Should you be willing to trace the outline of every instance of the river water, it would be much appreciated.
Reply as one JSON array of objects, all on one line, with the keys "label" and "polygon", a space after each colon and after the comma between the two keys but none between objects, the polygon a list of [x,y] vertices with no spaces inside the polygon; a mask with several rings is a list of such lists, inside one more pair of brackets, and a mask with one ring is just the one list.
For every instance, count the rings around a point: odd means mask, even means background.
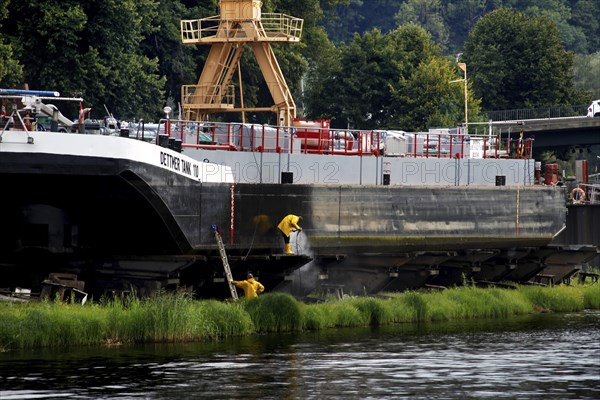
[{"label": "river water", "polygon": [[82,348],[66,351],[15,351],[0,353],[0,400],[59,398],[82,399],[178,399],[199,398],[222,399],[559,399],[600,399],[600,310],[564,314],[543,314],[488,321],[462,321],[442,324],[406,325],[381,328],[333,330],[297,335],[263,335],[217,343],[126,346],[107,348]]}]

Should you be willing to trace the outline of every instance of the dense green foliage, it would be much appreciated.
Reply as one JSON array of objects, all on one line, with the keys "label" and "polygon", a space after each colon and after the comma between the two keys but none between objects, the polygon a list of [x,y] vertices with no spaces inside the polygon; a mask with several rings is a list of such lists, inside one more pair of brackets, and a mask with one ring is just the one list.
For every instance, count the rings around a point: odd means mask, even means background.
[{"label": "dense green foliage", "polygon": [[452,52],[461,51],[470,31],[481,17],[499,8],[508,8],[523,12],[528,15],[544,16],[556,24],[560,32],[561,38],[567,49],[583,54],[600,51],[600,3],[596,0],[510,0],[479,1],[475,0],[350,0],[349,5],[340,5],[332,9],[327,9],[324,24],[332,40],[337,43],[351,41],[355,32],[361,34],[376,27],[385,32],[395,28],[396,23],[416,22],[423,26],[434,38],[438,44]]},{"label": "dense green foliage", "polygon": [[[263,12],[280,12],[304,19],[302,41],[298,44],[274,45],[279,63],[300,109],[300,115],[309,118],[331,118],[336,127],[422,129],[434,126],[452,126],[464,120],[463,87],[448,82],[462,77],[462,72],[456,68],[454,54],[469,46],[466,51],[469,75],[469,120],[476,121],[481,108],[494,109],[589,103],[591,94],[575,91],[575,86],[598,91],[598,52],[600,48],[600,2],[593,0],[497,0],[492,2],[441,0],[263,0]],[[120,119],[143,118],[150,121],[160,118],[165,103],[178,110],[181,85],[197,83],[209,46],[188,46],[181,43],[179,20],[216,16],[218,0],[66,0],[59,2],[47,0],[0,0],[0,87],[20,87],[26,83],[33,89],[56,90],[67,96],[81,96],[92,109],[91,118],[99,118],[105,114],[105,106]],[[243,97],[246,106],[266,106],[272,103],[259,69],[250,52],[246,50],[242,60]],[[246,115],[250,122],[275,122],[273,114]],[[578,64],[586,66],[574,69],[573,54],[565,50],[576,51]],[[65,110],[67,115],[76,115],[75,104],[71,110]],[[240,119],[235,113],[220,118]],[[513,82],[528,82],[522,88]],[[515,41],[512,51],[507,43]],[[498,48],[489,48],[494,40]]]},{"label": "dense green foliage", "polygon": [[166,77],[158,75],[158,59],[139,52],[139,43],[156,30],[157,3],[152,0],[98,1],[80,1],[68,0],[59,2],[25,0],[8,2],[8,17],[3,22],[4,39],[13,45],[20,61],[24,65],[23,76],[31,88],[60,91],[65,96],[81,96],[98,110],[96,117],[104,115],[103,104],[112,110],[128,116],[141,110],[142,116],[154,115],[162,107],[156,100],[162,96]]},{"label": "dense green foliage", "polygon": [[557,106],[563,104],[580,104],[587,100],[587,94],[575,91],[572,81],[573,55],[562,47],[556,26],[545,17],[530,17],[525,14],[504,9],[499,9],[481,18],[470,34],[465,46],[465,61],[470,68],[470,74],[473,79],[475,94],[483,99],[483,107],[489,109],[493,107],[501,109]]},{"label": "dense green foliage", "polygon": [[587,55],[576,54],[574,58],[574,85],[579,88],[584,88],[592,93],[592,99],[600,99],[600,50],[595,53]]},{"label": "dense green foliage", "polygon": [[[314,118],[326,117],[333,119],[332,125],[339,127],[351,126],[363,129],[371,129],[385,127],[396,127],[408,130],[424,130],[432,126],[454,126],[464,118],[463,86],[447,83],[458,77],[457,69],[446,58],[442,57],[438,48],[424,29],[414,24],[407,24],[385,34],[376,29],[354,38],[349,44],[341,46],[339,61],[335,58],[326,74],[313,74],[313,80],[308,82],[308,93],[315,93],[314,102],[307,100],[307,113]],[[469,106],[473,116],[479,112],[478,102],[469,92]],[[318,95],[324,89],[327,96]]]},{"label": "dense green foliage", "polygon": [[388,325],[398,323],[422,323],[481,318],[504,318],[536,312],[571,312],[586,309],[600,309],[600,286],[596,284],[577,285],[571,286],[560,285],[552,287],[524,286],[514,289],[464,287],[449,289],[439,292],[409,292],[389,294],[387,298],[352,297],[339,301],[332,299],[322,303],[308,304],[299,302],[286,293],[269,293],[254,299],[236,302],[200,301],[194,300],[186,293],[164,294],[142,300],[136,298],[82,305],[54,302],[0,303],[0,349],[102,345],[110,346],[129,343],[206,341],[267,332],[276,333],[312,331],[335,328]]}]

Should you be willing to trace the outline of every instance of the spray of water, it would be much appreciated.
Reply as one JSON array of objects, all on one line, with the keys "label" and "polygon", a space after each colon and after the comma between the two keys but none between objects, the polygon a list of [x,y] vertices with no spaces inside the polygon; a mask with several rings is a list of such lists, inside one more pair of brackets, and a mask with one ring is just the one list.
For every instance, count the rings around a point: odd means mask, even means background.
[{"label": "spray of water", "polygon": [[[304,297],[314,290],[318,283],[320,268],[311,261],[295,271],[291,275],[291,285],[286,287],[285,291],[296,297]],[[312,258],[314,253],[310,247],[310,243],[306,235],[301,231],[295,231],[290,236],[290,241],[291,247],[295,254],[307,256]]]},{"label": "spray of water", "polygon": [[314,253],[310,247],[310,244],[306,235],[301,231],[297,231],[290,235],[290,243],[292,248],[296,254],[301,255],[306,255],[312,258]]},{"label": "spray of water", "polygon": [[292,295],[299,298],[307,296],[309,294],[317,287],[319,275],[321,268],[312,261],[296,270],[292,274],[292,283],[289,289]]}]

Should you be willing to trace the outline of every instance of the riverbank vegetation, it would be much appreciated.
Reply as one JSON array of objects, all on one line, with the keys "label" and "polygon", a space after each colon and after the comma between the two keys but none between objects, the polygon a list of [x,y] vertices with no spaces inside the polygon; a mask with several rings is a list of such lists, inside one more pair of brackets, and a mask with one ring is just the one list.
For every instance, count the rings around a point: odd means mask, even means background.
[{"label": "riverbank vegetation", "polygon": [[539,312],[574,312],[586,309],[600,309],[600,284],[544,287],[536,286],[521,286],[515,289],[464,287],[432,292],[415,291],[389,294],[385,297],[353,297],[340,300],[331,298],[319,303],[304,303],[285,293],[270,293],[249,301],[223,302],[212,300],[195,300],[187,293],[165,293],[151,298],[102,301],[83,305],[54,302],[0,303],[0,350],[95,345],[109,346],[132,343],[209,341],[261,333],[283,333],[313,331],[335,328],[435,322],[484,318],[502,318]]}]

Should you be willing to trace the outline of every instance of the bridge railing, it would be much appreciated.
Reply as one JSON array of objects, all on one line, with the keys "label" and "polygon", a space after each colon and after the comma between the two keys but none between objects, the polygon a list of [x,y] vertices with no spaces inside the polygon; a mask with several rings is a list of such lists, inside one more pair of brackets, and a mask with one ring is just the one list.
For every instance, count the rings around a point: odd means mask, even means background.
[{"label": "bridge railing", "polygon": [[576,105],[556,107],[525,109],[500,110],[490,111],[483,111],[482,114],[486,115],[488,120],[499,121],[524,120],[528,119],[551,118],[557,118],[579,116],[586,116],[589,104],[582,105]]}]

